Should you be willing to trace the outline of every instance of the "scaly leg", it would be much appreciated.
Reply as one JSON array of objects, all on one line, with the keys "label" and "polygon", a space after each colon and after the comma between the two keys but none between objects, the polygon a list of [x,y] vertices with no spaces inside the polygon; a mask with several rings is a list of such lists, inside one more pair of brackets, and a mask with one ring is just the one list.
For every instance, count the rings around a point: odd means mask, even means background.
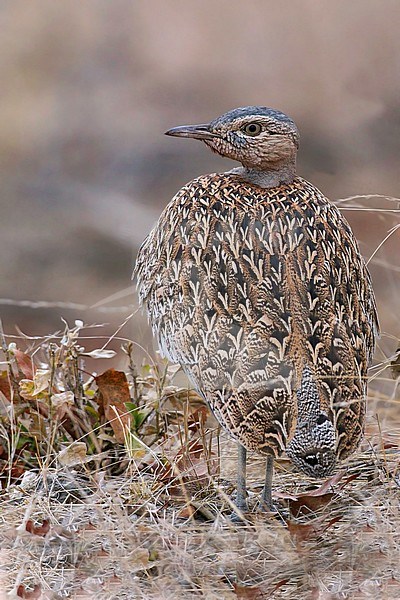
[{"label": "scaly leg", "polygon": [[247,504],[246,481],[246,463],[247,451],[245,447],[238,443],[238,460],[237,483],[237,494],[236,505],[240,511],[245,512],[248,510]]},{"label": "scaly leg", "polygon": [[261,500],[261,505],[264,510],[273,511],[272,498],[272,482],[273,478],[274,458],[271,454],[267,456],[266,466],[265,481],[262,493]]}]

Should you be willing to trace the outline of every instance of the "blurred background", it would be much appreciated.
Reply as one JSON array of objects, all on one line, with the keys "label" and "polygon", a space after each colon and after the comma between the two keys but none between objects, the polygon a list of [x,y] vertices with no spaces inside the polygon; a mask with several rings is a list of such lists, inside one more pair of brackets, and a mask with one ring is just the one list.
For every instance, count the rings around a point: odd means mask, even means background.
[{"label": "blurred background", "polygon": [[[129,287],[136,250],[168,201],[185,182],[202,173],[229,169],[236,165],[210,153],[199,141],[166,138],[162,132],[175,125],[207,121],[236,106],[262,104],[283,110],[293,117],[302,133],[298,170],[334,201],[362,194],[370,197],[339,202],[357,235],[364,255],[369,258],[395,225],[399,223],[399,198],[400,104],[400,3],[396,0],[292,0],[286,3],[279,0],[201,0],[145,0],[88,0],[71,2],[3,0],[0,5],[0,67],[2,80],[0,122],[1,214],[0,261],[0,313],[6,333],[14,334],[17,327],[28,335],[45,335],[63,327],[61,316],[71,323],[78,318],[88,323],[105,323],[108,335],[115,331],[138,305],[132,292],[92,308]],[[394,352],[399,337],[400,257],[399,231],[395,231],[373,257],[370,266],[376,289],[383,332],[378,360]],[[123,328],[123,334],[150,348],[152,344],[145,318],[138,312]]]}]

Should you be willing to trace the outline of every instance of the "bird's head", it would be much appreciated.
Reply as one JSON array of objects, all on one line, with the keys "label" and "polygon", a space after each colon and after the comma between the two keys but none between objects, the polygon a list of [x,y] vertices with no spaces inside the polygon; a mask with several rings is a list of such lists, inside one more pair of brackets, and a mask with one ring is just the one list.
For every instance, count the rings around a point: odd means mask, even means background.
[{"label": "bird's head", "polygon": [[188,137],[204,141],[212,150],[221,155],[241,162],[246,169],[265,170],[279,170],[283,164],[294,162],[299,145],[299,132],[293,120],[283,113],[274,109],[258,106],[250,106],[232,110],[206,124],[181,126],[167,130],[166,135],[181,137]]},{"label": "bird's head", "polygon": [[294,434],[286,449],[286,453],[296,467],[303,472],[312,477],[324,477],[332,473],[336,464],[336,430],[326,410],[321,409],[320,397],[315,375],[309,366],[304,366],[300,386],[297,392],[297,405],[298,411],[296,427]]},{"label": "bird's head", "polygon": [[324,412],[320,412],[317,417],[311,416],[307,420],[299,422],[296,428],[296,432],[293,438],[286,448],[287,455],[298,469],[309,476],[318,478],[330,475],[333,471],[336,465],[336,451],[335,453],[336,440],[335,429],[328,417]]}]

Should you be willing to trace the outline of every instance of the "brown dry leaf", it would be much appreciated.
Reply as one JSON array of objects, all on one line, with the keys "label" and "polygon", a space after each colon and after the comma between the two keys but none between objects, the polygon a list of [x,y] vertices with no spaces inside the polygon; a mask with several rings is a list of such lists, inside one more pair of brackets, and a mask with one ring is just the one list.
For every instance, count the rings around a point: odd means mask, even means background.
[{"label": "brown dry leaf", "polygon": [[36,584],[33,589],[34,590],[29,591],[26,589],[24,585],[19,585],[17,589],[17,596],[24,599],[29,600],[35,600],[39,598],[40,598],[42,591],[41,593],[41,588],[40,584]]},{"label": "brown dry leaf", "polygon": [[209,459],[203,451],[200,455],[196,456],[189,457],[187,463],[187,467],[188,471],[191,471],[193,475],[188,474],[189,478],[192,476],[198,480],[207,479],[210,477],[208,476],[216,475],[218,471],[218,461],[216,457],[215,453],[211,453]]},{"label": "brown dry leaf", "polygon": [[233,585],[235,593],[238,599],[243,600],[262,600],[266,597],[260,586],[242,586],[234,583]]},{"label": "brown dry leaf", "polygon": [[[110,576],[106,578],[105,578],[102,589],[105,591],[118,591],[117,586],[119,589],[122,583],[122,579],[116,575],[114,574]],[[113,597],[115,598],[116,597],[113,592]]]},{"label": "brown dry leaf", "polygon": [[10,474],[12,479],[18,479],[25,473],[26,469],[26,467],[24,463],[18,460],[16,460],[13,464],[11,468]]},{"label": "brown dry leaf", "polygon": [[307,493],[306,495],[316,497],[324,495],[330,488],[336,484],[342,479],[345,474],[345,471],[341,471],[326,480],[320,487]]},{"label": "brown dry leaf", "polygon": [[276,583],[272,590],[272,594],[274,592],[284,585],[289,582],[289,579],[283,579]]},{"label": "brown dry leaf", "polygon": [[131,426],[131,416],[126,407],[126,403],[131,401],[128,383],[125,373],[114,369],[108,369],[103,374],[96,377],[95,379],[98,389],[98,400],[100,411],[110,423],[114,432],[116,440],[120,443],[124,443],[126,432]]},{"label": "brown dry leaf", "polygon": [[204,431],[206,424],[207,419],[210,413],[209,409],[205,406],[201,406],[190,414],[188,418],[188,430],[194,432],[200,431]]},{"label": "brown dry leaf", "polygon": [[2,393],[6,399],[6,400],[11,401],[11,393],[12,395],[10,383],[7,371],[3,371],[1,372],[0,373],[0,393]]},{"label": "brown dry leaf", "polygon": [[333,525],[342,519],[343,517],[342,515],[338,515],[329,521],[325,526],[323,530],[324,531],[325,531],[331,527]]},{"label": "brown dry leaf", "polygon": [[216,455],[212,451],[211,455],[205,450],[201,440],[193,440],[178,450],[178,452],[172,457],[167,465],[163,466],[162,470],[159,474],[160,480],[165,481],[177,480],[186,483],[190,481],[194,481],[199,482],[204,480],[208,481],[209,477],[217,473],[219,464]]},{"label": "brown dry leaf", "polygon": [[188,504],[178,511],[177,516],[179,518],[185,518],[185,519],[193,517],[196,511],[196,509],[190,504]]},{"label": "brown dry leaf", "polygon": [[300,496],[295,500],[290,499],[288,500],[289,508],[291,513],[294,517],[298,517],[298,516],[316,512],[329,503],[334,495],[331,491],[330,493],[326,493],[319,496],[314,496],[305,494]]},{"label": "brown dry leaf", "polygon": [[[289,494],[279,494],[279,497],[287,499],[290,511],[294,517],[295,517],[312,512],[316,512],[329,503],[334,495],[334,492],[328,491],[343,478],[345,471],[341,471],[326,480],[319,488],[310,491],[304,494],[297,495]],[[356,477],[352,476],[345,481],[344,485]]]},{"label": "brown dry leaf", "polygon": [[15,357],[17,365],[19,369],[27,379],[33,379],[34,375],[34,370],[32,361],[31,357],[18,349],[14,349],[13,353]]},{"label": "brown dry leaf", "polygon": [[81,463],[86,460],[87,447],[85,443],[76,441],[71,444],[67,447],[60,451],[57,457],[61,465],[66,466],[70,466],[75,465]]},{"label": "brown dry leaf", "polygon": [[353,474],[348,477],[341,483],[340,488],[341,489],[342,489],[349,483],[360,476],[360,472],[358,472]]},{"label": "brown dry leaf", "polygon": [[28,520],[26,523],[26,531],[35,535],[41,536],[44,537],[49,532],[50,528],[50,522],[48,519],[44,519],[41,526],[35,526],[32,520]]},{"label": "brown dry leaf", "polygon": [[243,586],[233,583],[234,591],[237,597],[242,600],[267,600],[271,598],[273,593],[278,589],[287,583],[290,579],[283,579],[275,584],[272,588],[266,586],[266,582],[260,585],[254,586]]},{"label": "brown dry leaf", "polygon": [[204,400],[197,394],[194,390],[185,388],[179,388],[170,386],[164,390],[164,397],[163,395],[164,406],[168,409],[168,403],[177,410],[182,410],[184,406],[188,405],[195,408],[199,406],[205,406]]},{"label": "brown dry leaf", "polygon": [[286,521],[290,535],[294,538],[296,542],[303,542],[315,537],[318,532],[317,524],[321,523],[320,519],[315,519],[309,523],[297,523],[293,521]]},{"label": "brown dry leaf", "polygon": [[[296,517],[303,514],[307,514],[311,512],[316,512],[328,504],[329,504],[335,494],[327,491],[336,484],[343,478],[345,471],[341,471],[336,474],[325,481],[319,488],[293,498],[288,501],[291,513]],[[339,486],[341,490],[350,482],[359,477],[359,473],[355,473],[346,478]]]},{"label": "brown dry leaf", "polygon": [[321,517],[314,519],[308,523],[298,523],[288,520],[286,523],[290,534],[297,544],[315,538],[323,533],[342,518],[342,516],[336,516],[327,523],[325,524],[326,517]]}]

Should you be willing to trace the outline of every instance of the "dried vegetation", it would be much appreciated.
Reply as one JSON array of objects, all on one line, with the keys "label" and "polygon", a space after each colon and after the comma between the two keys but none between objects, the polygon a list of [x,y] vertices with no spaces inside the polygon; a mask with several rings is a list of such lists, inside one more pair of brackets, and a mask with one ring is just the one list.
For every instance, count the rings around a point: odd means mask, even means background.
[{"label": "dried vegetation", "polygon": [[[125,343],[126,371],[110,369],[97,376],[85,371],[86,354],[79,337],[85,329],[80,322],[60,335],[34,342],[24,352],[13,343],[4,345],[7,368],[1,376],[1,473],[3,488],[1,499],[1,561],[4,572],[2,585],[13,597],[28,598],[187,598],[400,598],[399,498],[400,494],[398,401],[392,398],[371,399],[366,440],[360,452],[323,484],[293,474],[287,460],[278,461],[275,482],[276,516],[256,512],[256,501],[261,485],[262,461],[251,460],[250,499],[253,509],[243,527],[231,524],[234,462],[234,445],[221,434],[202,400],[185,388],[173,384],[176,368],[152,365],[134,366],[131,343]],[[113,352],[102,347],[90,357],[113,357]],[[393,359],[392,371],[398,376],[398,359]]]},{"label": "dried vegetation", "polygon": [[[366,435],[361,449],[326,481],[315,481],[294,472],[286,459],[277,460],[273,494],[277,512],[268,514],[257,512],[257,498],[262,486],[263,462],[255,456],[250,459],[249,500],[251,511],[241,527],[230,521],[234,495],[235,446],[221,431],[199,396],[180,384],[178,368],[148,358],[139,363],[134,342],[122,338],[119,332],[97,349],[87,352],[86,339],[102,338],[97,329],[92,330],[77,320],[72,327],[65,324],[65,330],[41,340],[19,335],[2,337],[2,371],[0,375],[0,476],[1,480],[0,577],[0,598],[74,598],[171,600],[196,598],[257,600],[287,598],[312,600],[400,598],[400,469],[399,352],[388,356],[380,346],[371,374]],[[96,375],[94,368],[108,360],[121,370],[109,368]],[[392,348],[397,348],[394,335],[384,333]]]}]

